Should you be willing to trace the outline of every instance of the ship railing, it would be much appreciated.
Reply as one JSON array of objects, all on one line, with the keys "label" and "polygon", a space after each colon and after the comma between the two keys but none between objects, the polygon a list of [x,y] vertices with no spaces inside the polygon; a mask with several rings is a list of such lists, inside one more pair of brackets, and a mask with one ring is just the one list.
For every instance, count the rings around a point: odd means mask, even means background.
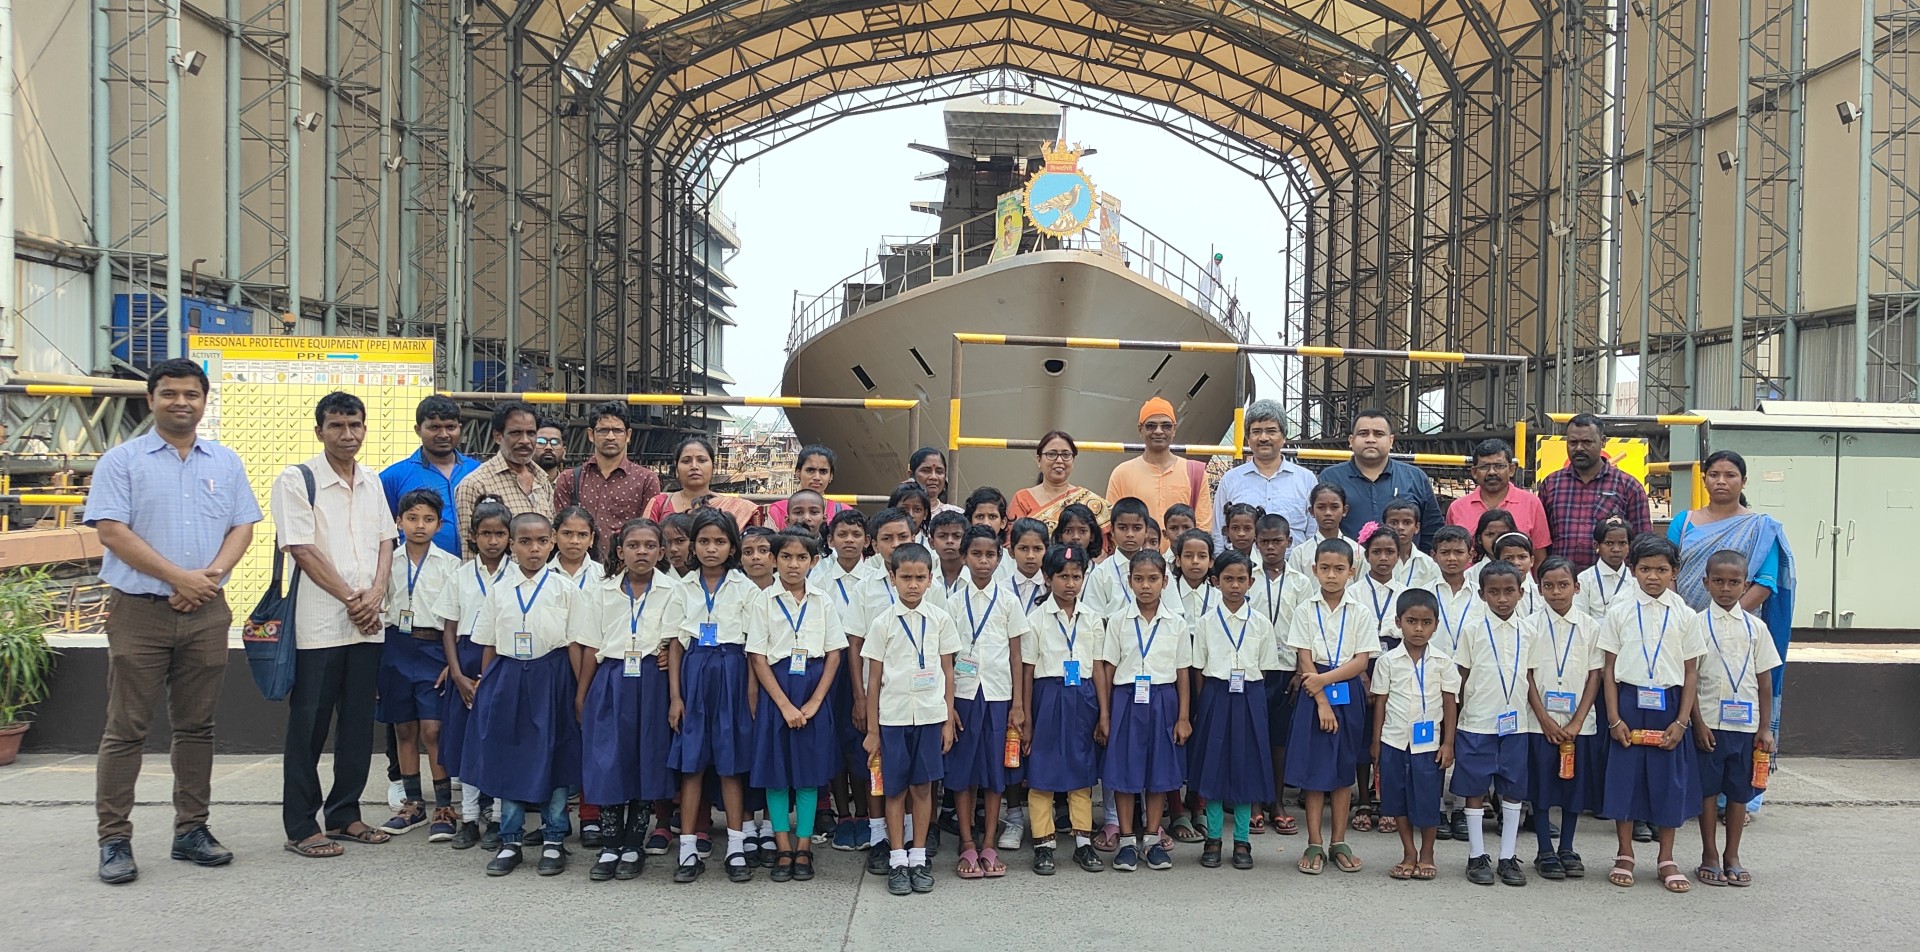
[{"label": "ship railing", "polygon": [[[787,349],[790,353],[840,320],[911,289],[986,266],[994,241],[965,242],[968,231],[985,232],[994,217],[989,211],[947,227],[931,235],[916,237],[883,236],[876,259],[815,295],[808,296],[796,291]],[[1246,342],[1252,316],[1242,307],[1232,286],[1224,281],[1217,261],[1203,264],[1125,214],[1118,217],[1119,259],[1129,270],[1175,294],[1228,329],[1235,341]],[[1064,238],[1043,237],[1030,229],[1023,237],[1018,254],[1052,250],[1071,250],[1099,254],[1104,247],[1096,224]]]}]

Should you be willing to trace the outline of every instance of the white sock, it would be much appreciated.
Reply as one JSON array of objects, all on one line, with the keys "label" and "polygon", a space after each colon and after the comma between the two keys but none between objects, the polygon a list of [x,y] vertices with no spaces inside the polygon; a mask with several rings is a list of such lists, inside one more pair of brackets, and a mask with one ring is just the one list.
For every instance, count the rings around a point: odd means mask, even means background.
[{"label": "white sock", "polygon": [[907,867],[909,854],[907,850],[903,849],[892,849],[889,854],[889,860],[890,868],[903,868]]},{"label": "white sock", "polygon": [[464,822],[478,822],[481,815],[480,807],[481,791],[474,785],[462,784],[461,805],[461,815]]},{"label": "white sock", "polygon": [[1482,823],[1485,812],[1484,808],[1465,807],[1464,811],[1469,841],[1469,858],[1485,855],[1486,851]]},{"label": "white sock", "polygon": [[681,835],[679,839],[680,843],[680,865],[685,865],[695,861],[697,857],[697,838],[693,835]]},{"label": "white sock", "polygon": [[742,830],[729,828],[727,832],[728,848],[728,862],[731,866],[734,862],[733,858],[735,854],[744,854],[746,850],[746,833]]},{"label": "white sock", "polygon": [[885,821],[883,817],[874,817],[869,819],[869,830],[870,842],[877,843],[885,840],[887,836]]},{"label": "white sock", "polygon": [[1075,834],[1075,839],[1076,847],[1085,847],[1091,845],[1091,838],[1088,836]]},{"label": "white sock", "polygon": [[1517,858],[1517,838],[1519,832],[1522,804],[1514,801],[1506,801],[1501,804],[1502,822],[1500,833],[1500,859]]},{"label": "white sock", "polygon": [[922,847],[915,847],[908,850],[908,859],[907,861],[909,866],[923,866],[927,865],[927,860],[926,849]]}]

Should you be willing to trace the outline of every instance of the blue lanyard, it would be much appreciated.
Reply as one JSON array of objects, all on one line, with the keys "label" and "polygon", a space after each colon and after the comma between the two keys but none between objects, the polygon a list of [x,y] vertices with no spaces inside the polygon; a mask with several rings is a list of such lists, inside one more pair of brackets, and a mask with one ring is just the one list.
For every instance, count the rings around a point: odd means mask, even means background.
[{"label": "blue lanyard", "polygon": [[431,553],[429,552],[422,557],[419,563],[414,563],[411,559],[407,559],[407,588],[410,607],[418,578],[423,571],[424,565]]},{"label": "blue lanyard", "polygon": [[1483,623],[1486,627],[1493,656],[1496,673],[1500,678],[1503,689],[1503,700],[1511,701],[1513,691],[1520,681],[1521,645],[1521,635],[1518,622],[1514,622],[1515,634],[1515,655],[1513,665],[1513,676],[1510,681],[1502,669],[1498,653],[1498,645],[1493,633],[1490,618],[1484,618]]},{"label": "blue lanyard", "polygon": [[651,593],[652,584],[650,580],[645,590],[637,600],[632,592],[631,577],[622,581],[622,589],[629,599],[630,635],[637,638],[638,621],[644,614],[646,603]]},{"label": "blue lanyard", "polygon": [[1415,569],[1415,558],[1409,557],[1407,561],[1407,568],[1406,577],[1403,583],[1404,587],[1411,588]]},{"label": "blue lanyard", "polygon": [[1600,600],[1603,608],[1607,605],[1612,597],[1617,596],[1628,574],[1623,571],[1617,578],[1611,592],[1607,592],[1602,586],[1603,579],[1600,566],[1597,562],[1592,570],[1596,591],[1600,593]]},{"label": "blue lanyard", "polygon": [[1635,608],[1637,625],[1640,636],[1640,646],[1647,668],[1647,676],[1650,681],[1656,680],[1655,670],[1659,656],[1664,646],[1664,638],[1672,610],[1670,606],[1663,606],[1665,610],[1655,648],[1650,657],[1647,653],[1644,634],[1644,621],[1642,617],[1642,606],[1636,602]]},{"label": "blue lanyard", "polygon": [[997,603],[998,595],[1000,591],[999,587],[994,585],[989,603],[984,614],[976,620],[973,604],[973,593],[969,592],[964,596],[971,632],[971,644],[976,645],[984,630],[985,625],[990,621]]},{"label": "blue lanyard", "polygon": [[[1570,653],[1577,627],[1574,623],[1570,622],[1569,627],[1569,640],[1564,648],[1559,649],[1559,658],[1556,664],[1556,680],[1564,683],[1564,672],[1570,657]],[[1558,649],[1557,633],[1554,628],[1551,613],[1546,619],[1551,643]]]},{"label": "blue lanyard", "polygon": [[[486,579],[484,574],[481,570],[480,561],[476,558],[473,563],[473,570],[479,590],[480,595],[484,599],[488,592]],[[497,580],[500,574],[496,573],[495,578]]]},{"label": "blue lanyard", "polygon": [[1376,614],[1376,625],[1383,624],[1385,612],[1393,607],[1393,593],[1390,580],[1386,592],[1387,598],[1383,605],[1380,596],[1380,587],[1369,574],[1367,578],[1370,590],[1370,595]]},{"label": "blue lanyard", "polygon": [[925,662],[924,643],[926,631],[927,618],[923,613],[920,617],[920,638],[916,640],[913,633],[907,624],[905,616],[896,616],[911,645],[916,650],[917,668],[923,671],[926,667]]},{"label": "blue lanyard", "polygon": [[[1448,632],[1456,648],[1464,629],[1465,618],[1472,608],[1473,600],[1471,592],[1469,591],[1457,620],[1452,624],[1448,626]],[[1442,603],[1441,619],[1444,623],[1447,619],[1445,602]],[[1443,580],[1442,585],[1446,585]]]},{"label": "blue lanyard", "polygon": [[1423,653],[1422,658],[1414,666],[1414,674],[1418,687],[1418,691],[1420,698],[1422,712],[1423,716],[1428,710],[1428,704],[1424,678],[1424,666],[1428,656]]},{"label": "blue lanyard", "polygon": [[1075,614],[1071,631],[1067,627],[1056,614],[1056,622],[1066,642],[1068,658],[1072,658],[1074,653],[1077,634],[1079,615]]},{"label": "blue lanyard", "polygon": [[578,590],[584,591],[590,574],[587,561],[583,561],[579,571],[580,573],[575,583]]},{"label": "blue lanyard", "polygon": [[1027,594],[1021,594],[1019,581],[1017,579],[1012,583],[1017,596],[1021,601],[1024,610],[1030,610],[1040,604],[1043,592],[1042,583],[1038,581],[1030,581]]},{"label": "blue lanyard", "polygon": [[546,581],[551,577],[551,570],[543,569],[540,579],[530,598],[521,598],[519,586],[515,586],[514,593],[522,615],[522,629],[529,629],[527,619],[532,609],[536,604]]},{"label": "blue lanyard", "polygon": [[1711,610],[1706,615],[1706,624],[1709,636],[1713,642],[1716,653],[1729,679],[1729,693],[1737,698],[1752,661],[1753,655],[1752,647],[1754,639],[1750,615],[1743,613],[1742,619],[1745,623],[1749,640],[1742,667],[1737,679],[1727,661],[1717,636],[1713,631]]},{"label": "blue lanyard", "polygon": [[[1342,663],[1341,656],[1343,651],[1347,614],[1344,601],[1340,609],[1340,623],[1337,642],[1329,656],[1331,667],[1337,667]],[[1323,650],[1327,647],[1325,643],[1325,630],[1324,617],[1322,611],[1324,601],[1316,600],[1315,605],[1316,623],[1319,630],[1320,645]]]},{"label": "blue lanyard", "polygon": [[707,588],[703,577],[696,576],[696,580],[702,592],[704,597],[707,616],[711,619],[715,610],[718,594],[728,580],[727,576],[723,575],[710,592]]},{"label": "blue lanyard", "polygon": [[1204,584],[1198,588],[1202,593],[1203,599],[1200,611],[1202,615],[1208,611],[1211,606],[1211,595],[1215,589]]},{"label": "blue lanyard", "polygon": [[1238,639],[1234,638],[1232,633],[1228,626],[1223,609],[1216,607],[1214,611],[1224,634],[1227,636],[1234,649],[1236,664],[1238,663],[1242,645],[1245,639],[1250,619],[1242,622]]},{"label": "blue lanyard", "polygon": [[774,600],[779,607],[797,641],[808,610],[808,604],[804,597],[800,601],[800,612],[797,620],[788,608],[784,599],[776,593]]},{"label": "blue lanyard", "polygon": [[1119,564],[1120,559],[1116,557],[1112,561],[1118,586],[1126,602],[1133,603],[1133,594],[1127,584],[1126,573]]},{"label": "blue lanyard", "polygon": [[845,576],[835,579],[835,583],[844,606],[850,606],[851,599],[846,590],[844,584]]},{"label": "blue lanyard", "polygon": [[1137,615],[1132,619],[1136,632],[1136,642],[1143,670],[1145,666],[1145,662],[1157,636],[1162,619],[1156,618],[1151,629],[1151,633],[1146,636],[1143,643],[1140,623],[1140,619]]}]

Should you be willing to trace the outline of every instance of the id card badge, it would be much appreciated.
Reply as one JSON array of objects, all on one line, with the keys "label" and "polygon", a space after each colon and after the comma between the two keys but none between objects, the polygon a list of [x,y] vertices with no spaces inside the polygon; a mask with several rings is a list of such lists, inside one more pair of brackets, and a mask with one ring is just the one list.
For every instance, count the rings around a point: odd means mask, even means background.
[{"label": "id card badge", "polygon": [[1497,735],[1503,737],[1519,733],[1518,716],[1517,711],[1509,711],[1499,714],[1496,721]]},{"label": "id card badge", "polygon": [[1350,703],[1349,688],[1348,682],[1343,681],[1327,684],[1324,688],[1324,696],[1330,706],[1341,706]]},{"label": "id card badge", "polygon": [[641,676],[643,668],[642,667],[645,657],[643,653],[636,651],[628,651],[623,654],[623,677],[632,678],[637,678]]},{"label": "id card badge", "polygon": [[1558,692],[1548,691],[1544,696],[1546,710],[1550,713],[1571,715],[1574,710],[1577,698],[1574,694],[1567,692]]},{"label": "id card badge", "polygon": [[516,632],[514,636],[513,649],[515,658],[521,660],[531,660],[533,656],[533,635],[529,632]]},{"label": "id card badge", "polygon": [[980,680],[977,660],[965,658],[956,658],[954,663],[955,693],[956,698],[972,699],[977,692]]},{"label": "id card badge", "polygon": [[413,617],[413,612],[410,610],[401,610],[398,615],[395,626],[398,631],[404,634],[412,634],[414,626]]},{"label": "id card badge", "polygon": [[701,622],[698,628],[698,645],[702,647],[715,647],[718,643],[718,627],[716,622]]},{"label": "id card badge", "polygon": [[789,662],[788,673],[792,675],[805,675],[810,657],[804,649],[796,647],[792,651]]},{"label": "id card badge", "polygon": [[1724,724],[1747,726],[1753,724],[1753,704],[1749,702],[1732,700],[1725,700],[1720,703],[1720,720]]},{"label": "id card badge", "polygon": [[940,685],[941,677],[941,671],[930,669],[918,669],[913,673],[911,684],[913,691],[917,692],[935,689]]},{"label": "id card badge", "polygon": [[1412,723],[1411,736],[1412,744],[1417,747],[1423,745],[1436,745],[1436,722],[1432,720],[1420,720]]},{"label": "id card badge", "polygon": [[1148,704],[1150,700],[1152,684],[1151,676],[1143,673],[1135,675],[1133,700],[1133,704]]},{"label": "id card badge", "polygon": [[1233,694],[1243,694],[1245,690],[1246,676],[1244,669],[1230,669],[1229,684],[1229,692]]},{"label": "id card badge", "polygon": [[1664,689],[1651,687],[1637,686],[1636,703],[1639,710],[1662,711],[1666,710],[1666,697]]},{"label": "id card badge", "polygon": [[1073,659],[1063,661],[1063,685],[1069,687],[1076,687],[1081,685],[1080,663]]}]

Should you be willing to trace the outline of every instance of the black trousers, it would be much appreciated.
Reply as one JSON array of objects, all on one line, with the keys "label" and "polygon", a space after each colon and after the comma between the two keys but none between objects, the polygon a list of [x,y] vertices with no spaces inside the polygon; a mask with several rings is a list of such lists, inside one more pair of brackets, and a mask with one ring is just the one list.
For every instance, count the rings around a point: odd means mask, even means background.
[{"label": "black trousers", "polygon": [[[370,643],[301,650],[297,653],[295,684],[290,695],[283,762],[283,821],[287,839],[298,842],[324,830],[341,830],[361,819],[360,800],[367,783],[372,750],[376,687],[382,644]],[[318,765],[331,728],[334,741],[333,781],[323,800]],[[316,824],[316,815],[324,811],[324,827]]]}]

